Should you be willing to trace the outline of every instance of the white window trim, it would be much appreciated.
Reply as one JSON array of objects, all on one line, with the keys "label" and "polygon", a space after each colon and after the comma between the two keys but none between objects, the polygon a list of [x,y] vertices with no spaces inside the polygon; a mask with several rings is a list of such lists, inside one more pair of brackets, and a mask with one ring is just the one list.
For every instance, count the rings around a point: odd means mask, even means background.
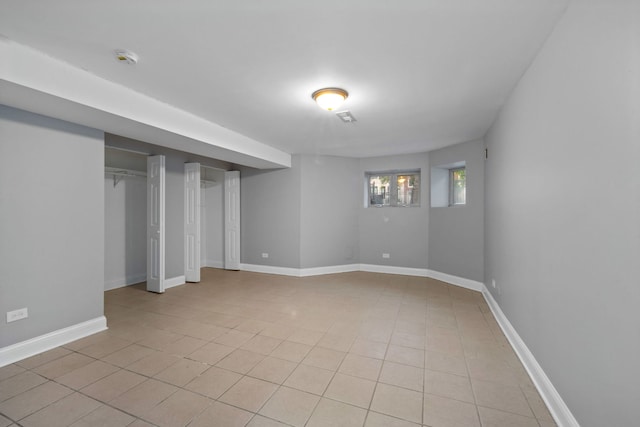
[{"label": "white window trim", "polygon": [[[407,205],[399,205],[397,198],[397,177],[400,175],[419,175],[419,183],[418,190],[421,191],[422,185],[422,178],[421,169],[409,169],[407,170],[369,171],[365,172],[366,200],[365,207],[370,208],[394,208],[398,207],[403,208],[408,208],[421,207],[422,199],[421,195],[418,196],[418,203]],[[387,175],[391,176],[389,189],[390,193],[389,200],[389,205],[379,205],[371,204],[371,195],[370,178],[373,176],[378,176],[381,175]]]}]

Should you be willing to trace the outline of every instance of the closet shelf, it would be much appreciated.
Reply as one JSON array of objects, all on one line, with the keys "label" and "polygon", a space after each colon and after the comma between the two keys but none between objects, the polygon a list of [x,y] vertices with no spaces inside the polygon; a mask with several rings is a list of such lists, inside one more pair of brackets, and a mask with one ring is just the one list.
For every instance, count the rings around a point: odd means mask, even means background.
[{"label": "closet shelf", "polygon": [[125,177],[145,177],[146,179],[147,173],[145,172],[139,171],[120,168],[109,167],[105,167],[105,174],[113,176],[114,183],[114,187]]}]

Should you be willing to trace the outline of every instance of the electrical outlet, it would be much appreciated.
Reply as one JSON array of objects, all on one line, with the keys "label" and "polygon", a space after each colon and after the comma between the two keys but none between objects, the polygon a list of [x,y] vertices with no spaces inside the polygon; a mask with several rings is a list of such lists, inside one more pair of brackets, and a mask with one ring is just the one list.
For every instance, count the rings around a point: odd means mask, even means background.
[{"label": "electrical outlet", "polygon": [[8,323],[23,319],[28,317],[28,312],[27,308],[22,308],[17,310],[11,311],[6,313],[6,317],[7,323]]},{"label": "electrical outlet", "polygon": [[269,258],[269,254],[267,253],[262,253],[262,258]]},{"label": "electrical outlet", "polygon": [[495,279],[492,279],[491,285],[492,283],[492,288],[496,289],[494,288],[496,288],[496,283]]},{"label": "electrical outlet", "polygon": [[387,259],[391,258],[390,257],[390,254],[388,253],[383,253],[382,256],[382,258]]}]

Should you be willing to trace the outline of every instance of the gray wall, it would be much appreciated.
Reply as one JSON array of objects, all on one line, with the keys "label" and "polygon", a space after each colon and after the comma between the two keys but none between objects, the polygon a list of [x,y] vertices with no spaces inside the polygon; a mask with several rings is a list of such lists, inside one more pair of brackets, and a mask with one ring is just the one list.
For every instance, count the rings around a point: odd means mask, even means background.
[{"label": "gray wall", "polygon": [[357,196],[362,190],[362,178],[358,170],[358,160],[349,158],[322,156],[302,155],[301,160],[301,217],[300,221],[301,257],[300,267],[304,268],[350,264],[359,262],[358,225],[358,216],[361,199]]},{"label": "gray wall", "polygon": [[[361,183],[358,192],[354,196],[359,202],[359,232],[360,262],[365,264],[384,265],[417,268],[426,268],[428,256],[428,233],[429,203],[428,197],[429,191],[429,153],[416,154],[360,159],[359,179]],[[421,206],[412,208],[404,207],[365,207],[365,186],[364,182],[365,172],[387,171],[395,169],[421,169]],[[382,253],[390,253],[390,259],[382,259]]]},{"label": "gray wall", "polygon": [[[288,169],[272,170],[259,170],[241,167],[241,263],[276,266],[281,267],[300,268],[300,216],[301,202],[300,198],[301,178],[300,156],[292,156],[292,167]],[[261,253],[269,253],[269,259],[262,258]]]},{"label": "gray wall", "polygon": [[105,225],[105,243],[104,278],[105,290],[111,289],[146,280],[146,229],[147,225],[146,214],[146,177],[124,177],[114,186],[113,175],[105,175],[104,183]]},{"label": "gray wall", "polygon": [[495,278],[498,288],[489,289],[582,426],[636,426],[640,417],[640,366],[638,362],[640,351],[640,179],[637,172],[640,161],[640,11],[638,1],[606,0],[573,1],[545,45],[511,96],[499,119],[488,134],[489,159],[486,164],[486,284]]},{"label": "gray wall", "polygon": [[429,269],[481,282],[484,280],[484,161],[484,141],[474,141],[443,148],[429,153],[430,164],[431,168],[461,161],[466,161],[466,173],[467,179],[466,186],[466,204],[462,206],[444,207],[431,207],[429,214],[428,243],[430,248],[428,265]]},{"label": "gray wall", "polygon": [[208,182],[201,187],[201,256],[202,260],[201,265],[209,267],[222,268],[224,263],[224,216],[223,212],[224,202],[223,196],[224,176],[224,171],[220,171],[202,168],[201,178],[205,178],[215,180],[215,182]]},{"label": "gray wall", "polygon": [[28,307],[29,318],[8,324],[0,321],[0,348],[63,328],[103,316],[104,243],[104,163],[103,132],[96,130],[6,107],[0,105],[0,237],[0,313],[4,316],[7,311]]}]

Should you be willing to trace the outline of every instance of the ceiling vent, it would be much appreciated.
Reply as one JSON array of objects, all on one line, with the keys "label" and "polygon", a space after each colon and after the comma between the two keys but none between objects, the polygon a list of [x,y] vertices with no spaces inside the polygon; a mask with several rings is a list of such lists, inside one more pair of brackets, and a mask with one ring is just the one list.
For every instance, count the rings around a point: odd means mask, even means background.
[{"label": "ceiling vent", "polygon": [[357,121],[350,111],[344,111],[340,112],[335,113],[343,122],[348,123],[353,123]]},{"label": "ceiling vent", "polygon": [[122,63],[124,63],[134,65],[138,62],[138,55],[130,51],[124,50],[119,49],[114,52],[117,60]]}]

